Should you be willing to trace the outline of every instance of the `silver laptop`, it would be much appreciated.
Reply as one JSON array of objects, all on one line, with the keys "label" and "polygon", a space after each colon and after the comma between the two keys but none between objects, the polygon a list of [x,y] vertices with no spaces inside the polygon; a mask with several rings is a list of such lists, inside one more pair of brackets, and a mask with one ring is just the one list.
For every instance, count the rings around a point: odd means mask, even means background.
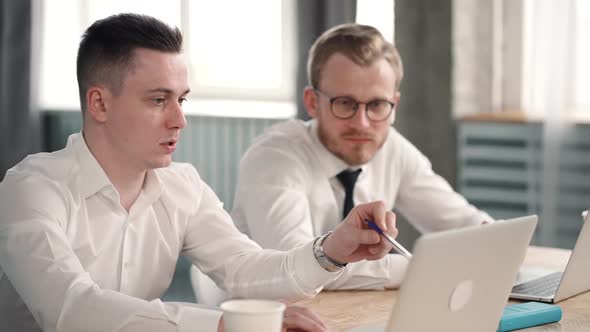
[{"label": "silver laptop", "polygon": [[587,258],[590,253],[590,226],[588,226],[590,218],[590,214],[587,214],[583,225],[577,239],[576,243],[566,267],[563,272],[557,271],[553,271],[516,285],[512,289],[511,298],[555,303],[584,292],[590,290],[590,260]]},{"label": "silver laptop", "polygon": [[359,332],[379,331],[396,332],[420,332],[443,331],[464,332],[483,331],[496,331],[513,283],[524,257],[537,222],[537,216],[529,216],[481,226],[476,226],[424,235],[416,242],[412,260],[400,289],[398,298],[386,327],[380,326],[360,327],[351,331]]}]

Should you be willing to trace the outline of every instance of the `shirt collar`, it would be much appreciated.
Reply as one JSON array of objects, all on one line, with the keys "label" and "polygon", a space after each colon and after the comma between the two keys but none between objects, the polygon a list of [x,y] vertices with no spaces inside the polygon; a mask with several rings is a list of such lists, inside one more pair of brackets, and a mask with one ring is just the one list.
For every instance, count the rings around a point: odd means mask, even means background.
[{"label": "shirt collar", "polygon": [[146,174],[141,194],[131,208],[129,212],[130,216],[133,216],[137,214],[140,214],[144,211],[156,201],[158,200],[163,190],[162,182],[155,169],[149,169]]},{"label": "shirt collar", "polygon": [[366,170],[366,164],[360,166],[352,167],[328,150],[321,141],[318,134],[319,127],[317,120],[313,119],[308,122],[308,131],[316,151],[318,153],[320,162],[329,179],[330,178],[334,177],[341,172],[347,169],[355,170],[360,168],[364,171],[360,173],[362,177]]},{"label": "shirt collar", "polygon": [[[111,188],[115,192],[117,192],[105,172],[89,149],[86,143],[82,132],[71,135],[68,139],[67,146],[75,151],[80,167],[80,191],[86,199],[107,188]],[[155,170],[150,169],[147,172],[141,194],[137,201],[141,200],[141,203],[136,205],[150,204],[158,199],[162,191],[162,182]]]},{"label": "shirt collar", "polygon": [[96,159],[89,150],[82,133],[82,132],[71,135],[68,139],[66,147],[73,149],[77,157],[80,170],[80,176],[79,180],[80,192],[83,194],[84,198],[88,198],[107,187],[113,187],[108,177]]}]

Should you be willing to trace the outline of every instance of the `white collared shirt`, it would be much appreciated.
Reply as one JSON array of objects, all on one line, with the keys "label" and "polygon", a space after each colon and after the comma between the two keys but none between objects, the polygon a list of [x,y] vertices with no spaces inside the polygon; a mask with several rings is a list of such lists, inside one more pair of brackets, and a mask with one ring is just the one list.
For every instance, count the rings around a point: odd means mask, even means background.
[{"label": "white collared shirt", "polygon": [[[291,120],[274,125],[253,143],[241,160],[232,217],[238,228],[265,248],[288,250],[306,243],[311,239],[332,230],[341,221],[345,192],[336,175],[350,166],[327,150],[317,137],[317,121]],[[403,214],[420,232],[430,232],[476,224],[493,220],[490,216],[471,205],[461,196],[455,192],[443,178],[434,173],[427,158],[392,127],[383,146],[369,163],[363,165],[354,190],[354,200],[356,204],[382,200],[389,209],[395,209]],[[408,263],[401,255],[388,255],[379,261],[364,261],[348,265],[342,276],[328,285],[326,289],[379,289],[399,286]]]},{"label": "white collared shirt", "polygon": [[184,255],[217,282],[232,297],[250,297],[292,300],[315,295],[324,284],[338,277],[340,273],[329,273],[319,266],[314,258],[310,242],[288,252],[261,250],[259,246],[237,231],[215,194],[200,178],[192,165],[175,163],[169,167],[148,171],[141,194],[128,213],[119,205],[119,195],[100,166],[87,147],[81,133],[69,137],[67,147],[59,152],[31,155],[9,171],[0,185],[0,331],[28,331],[27,326],[35,326],[34,318],[43,331],[216,331],[221,312],[187,305],[164,303],[158,300],[170,284],[179,255]]}]

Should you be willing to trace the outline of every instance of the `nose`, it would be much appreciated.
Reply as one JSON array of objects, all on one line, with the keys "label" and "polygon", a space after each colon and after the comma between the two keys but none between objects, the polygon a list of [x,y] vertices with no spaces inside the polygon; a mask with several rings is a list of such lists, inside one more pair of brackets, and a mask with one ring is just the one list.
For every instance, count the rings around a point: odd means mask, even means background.
[{"label": "nose", "polygon": [[368,117],[367,110],[367,105],[363,103],[359,103],[357,107],[357,110],[354,115],[350,120],[350,122],[353,127],[357,127],[364,128],[370,127],[370,121]]},{"label": "nose", "polygon": [[172,105],[170,111],[169,109],[168,126],[170,128],[174,128],[183,129],[186,125],[186,118],[183,111],[182,106],[179,102],[177,102]]}]

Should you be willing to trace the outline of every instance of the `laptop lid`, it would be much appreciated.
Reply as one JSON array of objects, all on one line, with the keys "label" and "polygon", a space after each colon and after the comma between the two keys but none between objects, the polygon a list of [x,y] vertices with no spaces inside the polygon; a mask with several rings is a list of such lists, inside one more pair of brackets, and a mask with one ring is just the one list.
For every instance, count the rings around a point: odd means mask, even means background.
[{"label": "laptop lid", "polygon": [[413,257],[400,290],[398,298],[385,331],[392,332],[452,331],[457,332],[496,331],[518,269],[523,261],[537,221],[537,216],[527,216],[486,225],[471,227],[424,235],[416,243]]},{"label": "laptop lid", "polygon": [[[587,224],[590,216],[585,214],[585,219],[565,269],[562,273],[544,269],[544,273],[537,273],[536,277],[529,277],[521,283],[517,283],[510,294],[511,298],[555,303],[584,292],[590,290],[590,279],[587,277],[590,273],[590,261],[588,261],[587,256],[590,251],[590,228]],[[553,287],[556,287],[552,293],[547,295],[539,294],[540,282],[554,282]],[[527,273],[531,268],[527,267],[520,272]],[[537,287],[528,288],[533,284]],[[541,284],[545,287],[545,283]]]},{"label": "laptop lid", "polygon": [[560,283],[555,295],[554,302],[558,302],[586,291],[590,290],[590,262],[588,256],[590,253],[590,227],[588,224],[590,218],[590,214],[587,214],[579,234],[575,245],[567,265],[565,269]]}]

